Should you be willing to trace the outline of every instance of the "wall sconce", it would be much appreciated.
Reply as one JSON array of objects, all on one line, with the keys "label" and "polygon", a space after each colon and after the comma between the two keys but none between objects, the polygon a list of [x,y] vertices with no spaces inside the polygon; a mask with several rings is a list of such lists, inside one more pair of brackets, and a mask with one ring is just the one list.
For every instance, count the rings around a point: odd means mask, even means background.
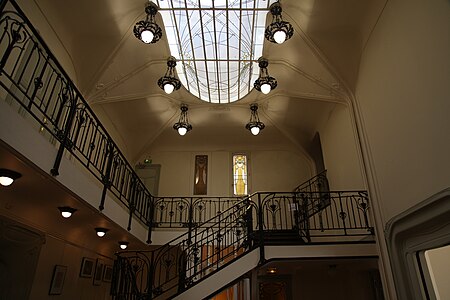
[{"label": "wall sconce", "polygon": [[97,234],[97,236],[101,237],[105,236],[105,235],[109,230],[109,229],[98,227],[96,228],[95,229],[95,230]]},{"label": "wall sconce", "polygon": [[62,216],[62,217],[67,218],[71,217],[72,214],[76,211],[77,211],[77,209],[66,206],[62,207],[58,207],[58,209],[59,209]]},{"label": "wall sconce", "polygon": [[162,35],[162,30],[160,26],[155,23],[155,17],[158,11],[158,6],[150,1],[145,8],[146,15],[146,19],[140,21],[136,23],[133,30],[134,34],[138,39],[147,44],[152,43],[156,43],[161,39]]},{"label": "wall sconce", "polygon": [[251,115],[249,123],[246,124],[246,129],[250,130],[253,135],[258,135],[261,130],[265,128],[265,124],[260,121],[257,111],[258,109],[258,105],[256,104],[251,104],[250,107],[251,111]]},{"label": "wall sconce", "polygon": [[119,247],[123,250],[127,249],[129,242],[125,241],[119,241],[118,244],[119,242]]},{"label": "wall sconce", "polygon": [[268,60],[262,57],[261,56],[258,60],[258,64],[260,68],[260,75],[258,79],[254,81],[254,88],[264,94],[268,94],[269,92],[277,87],[277,80],[273,77],[269,76],[267,68],[268,64]]},{"label": "wall sconce", "polygon": [[188,107],[185,105],[181,105],[180,110],[181,108],[181,112],[180,117],[178,122],[173,125],[173,128],[178,131],[179,135],[184,136],[188,131],[192,130],[192,126],[189,124],[187,115]]},{"label": "wall sconce", "polygon": [[265,36],[268,41],[275,43],[281,44],[292,37],[294,32],[293,27],[289,22],[283,21],[281,16],[282,10],[281,6],[279,2],[274,2],[270,7],[270,11],[273,16],[272,23],[266,28],[265,32]]},{"label": "wall sconce", "polygon": [[20,173],[7,169],[0,169],[0,185],[4,186],[8,186],[12,184],[14,181],[22,176]]},{"label": "wall sconce", "polygon": [[271,267],[267,269],[267,273],[270,274],[276,274],[277,272],[277,268],[273,267]]},{"label": "wall sconce", "polygon": [[158,80],[158,86],[162,89],[168,94],[171,94],[174,90],[178,90],[181,86],[181,83],[179,79],[175,77],[176,58],[172,56],[170,56],[167,61],[167,65],[168,67],[166,72],[165,75]]}]

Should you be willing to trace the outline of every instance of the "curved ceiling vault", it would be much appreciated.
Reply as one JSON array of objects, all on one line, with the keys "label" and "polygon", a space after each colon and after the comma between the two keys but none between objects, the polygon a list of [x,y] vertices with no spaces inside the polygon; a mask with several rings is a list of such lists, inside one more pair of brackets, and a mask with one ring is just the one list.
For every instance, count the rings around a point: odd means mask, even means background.
[{"label": "curved ceiling vault", "polygon": [[[157,44],[145,44],[136,39],[132,31],[135,23],[145,18],[144,10],[146,2],[142,0],[69,0],[65,1],[33,0],[72,61],[76,74],[78,87],[130,161],[136,161],[144,155],[157,151],[164,151],[176,149],[197,150],[201,149],[236,150],[277,148],[304,151],[320,126],[324,125],[335,105],[346,102],[355,85],[360,56],[386,0],[344,0],[338,1],[316,0],[282,0],[283,18],[294,26],[294,37],[280,45],[263,40],[262,55],[269,60],[269,74],[278,80],[278,87],[266,96],[252,89],[244,98],[228,104],[208,103],[191,94],[185,87],[168,95],[158,87],[157,81],[165,72],[167,59],[172,53],[165,33]],[[267,126],[259,136],[253,136],[244,128],[250,117],[249,103],[258,102],[260,118]],[[179,115],[179,107],[182,102],[189,106],[189,121],[194,129],[182,138],[172,128]],[[155,21],[165,30],[160,12]],[[271,22],[270,12],[266,18],[266,25]]]}]

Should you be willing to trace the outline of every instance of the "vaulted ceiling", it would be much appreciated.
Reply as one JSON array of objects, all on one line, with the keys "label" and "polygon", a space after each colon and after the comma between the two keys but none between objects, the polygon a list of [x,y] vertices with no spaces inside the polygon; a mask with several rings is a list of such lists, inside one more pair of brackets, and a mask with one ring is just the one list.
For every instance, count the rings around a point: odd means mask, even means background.
[{"label": "vaulted ceiling", "polygon": [[[191,150],[206,149],[231,150],[260,149],[281,147],[304,151],[319,128],[324,125],[335,106],[347,103],[355,88],[360,57],[365,45],[387,0],[282,0],[283,18],[294,26],[294,37],[280,45],[264,41],[263,55],[270,61],[269,73],[278,80],[278,87],[266,96],[254,89],[241,100],[228,104],[210,104],[191,95],[184,87],[167,96],[158,86],[156,81],[166,72],[166,61],[170,54],[166,35],[157,44],[145,44],[136,39],[132,32],[134,24],[145,17],[145,0],[82,0],[72,1],[33,0],[58,39],[61,47],[55,54],[63,52],[70,58],[73,80],[130,161],[135,162],[151,152],[175,149]],[[266,127],[259,136],[253,136],[244,128],[250,117],[249,104],[257,102],[260,107],[259,114]],[[171,127],[178,121],[180,103],[189,105],[189,120],[194,129],[182,138]],[[162,17],[158,14],[156,20],[163,27]],[[267,18],[267,25],[271,22],[270,12]],[[57,42],[49,48],[58,47]]]}]

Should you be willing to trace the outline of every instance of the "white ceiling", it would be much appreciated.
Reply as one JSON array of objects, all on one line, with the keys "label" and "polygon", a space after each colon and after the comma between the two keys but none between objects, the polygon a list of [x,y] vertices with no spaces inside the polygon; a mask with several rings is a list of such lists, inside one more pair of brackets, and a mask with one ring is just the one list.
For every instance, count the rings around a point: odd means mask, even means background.
[{"label": "white ceiling", "polygon": [[[43,14],[73,63],[76,84],[129,160],[133,163],[155,151],[174,149],[193,150],[206,148],[213,149],[239,149],[290,148],[302,151],[307,148],[316,131],[325,124],[335,105],[347,102],[355,86],[359,61],[364,46],[387,0],[282,0],[283,18],[294,26],[294,36],[284,44],[278,45],[265,41],[263,54],[269,61],[269,74],[278,80],[278,87],[267,96],[254,90],[241,100],[230,104],[214,104],[206,103],[189,94],[184,87],[168,96],[157,86],[157,80],[166,72],[166,61],[170,54],[165,35],[157,44],[145,44],[136,39],[132,32],[134,24],[145,17],[145,0],[69,0],[65,1],[33,0]],[[244,128],[250,117],[249,103],[259,103],[259,114],[266,127],[259,136],[254,137]],[[185,136],[181,138],[172,128],[179,115],[179,107],[182,102],[189,106],[188,117],[194,129]],[[156,21],[162,26],[162,20],[159,14]]]}]

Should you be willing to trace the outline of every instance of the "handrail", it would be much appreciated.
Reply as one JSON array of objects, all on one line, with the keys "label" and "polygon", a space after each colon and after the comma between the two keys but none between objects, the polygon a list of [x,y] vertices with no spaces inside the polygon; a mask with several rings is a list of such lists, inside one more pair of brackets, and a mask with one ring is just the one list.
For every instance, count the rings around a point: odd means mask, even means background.
[{"label": "handrail", "polygon": [[325,170],[320,173],[309,179],[296,187],[293,191],[295,192],[299,192],[303,191],[308,192],[313,192],[318,191],[325,192],[329,190],[329,186],[327,177],[326,175],[327,171]]},{"label": "handrail", "polygon": [[[265,245],[292,243],[304,244],[330,241],[336,243],[336,237],[355,242],[360,242],[361,238],[375,234],[368,213],[370,208],[366,191],[330,191],[325,199],[319,192],[257,192],[237,202],[226,210],[206,221],[197,225],[187,232],[156,249],[147,251],[123,251],[117,253],[111,290],[113,299],[133,299],[141,297],[147,299],[167,299],[179,294],[253,250],[259,248],[261,265],[265,260]],[[283,233],[288,233],[287,240],[278,240]],[[133,278],[139,279],[137,283]]]},{"label": "handrail", "polygon": [[0,77],[0,93],[5,94],[5,98],[16,101],[20,106],[22,110],[28,112],[38,123],[41,129],[46,131],[60,144],[51,173],[54,177],[60,173],[59,167],[64,153],[69,152],[104,186],[99,206],[100,211],[104,209],[106,194],[108,190],[129,210],[128,230],[131,230],[131,220],[133,215],[149,227],[147,242],[151,242],[152,208],[152,196],[125,157],[84,99],[82,95],[15,1],[7,0],[0,3]]}]

